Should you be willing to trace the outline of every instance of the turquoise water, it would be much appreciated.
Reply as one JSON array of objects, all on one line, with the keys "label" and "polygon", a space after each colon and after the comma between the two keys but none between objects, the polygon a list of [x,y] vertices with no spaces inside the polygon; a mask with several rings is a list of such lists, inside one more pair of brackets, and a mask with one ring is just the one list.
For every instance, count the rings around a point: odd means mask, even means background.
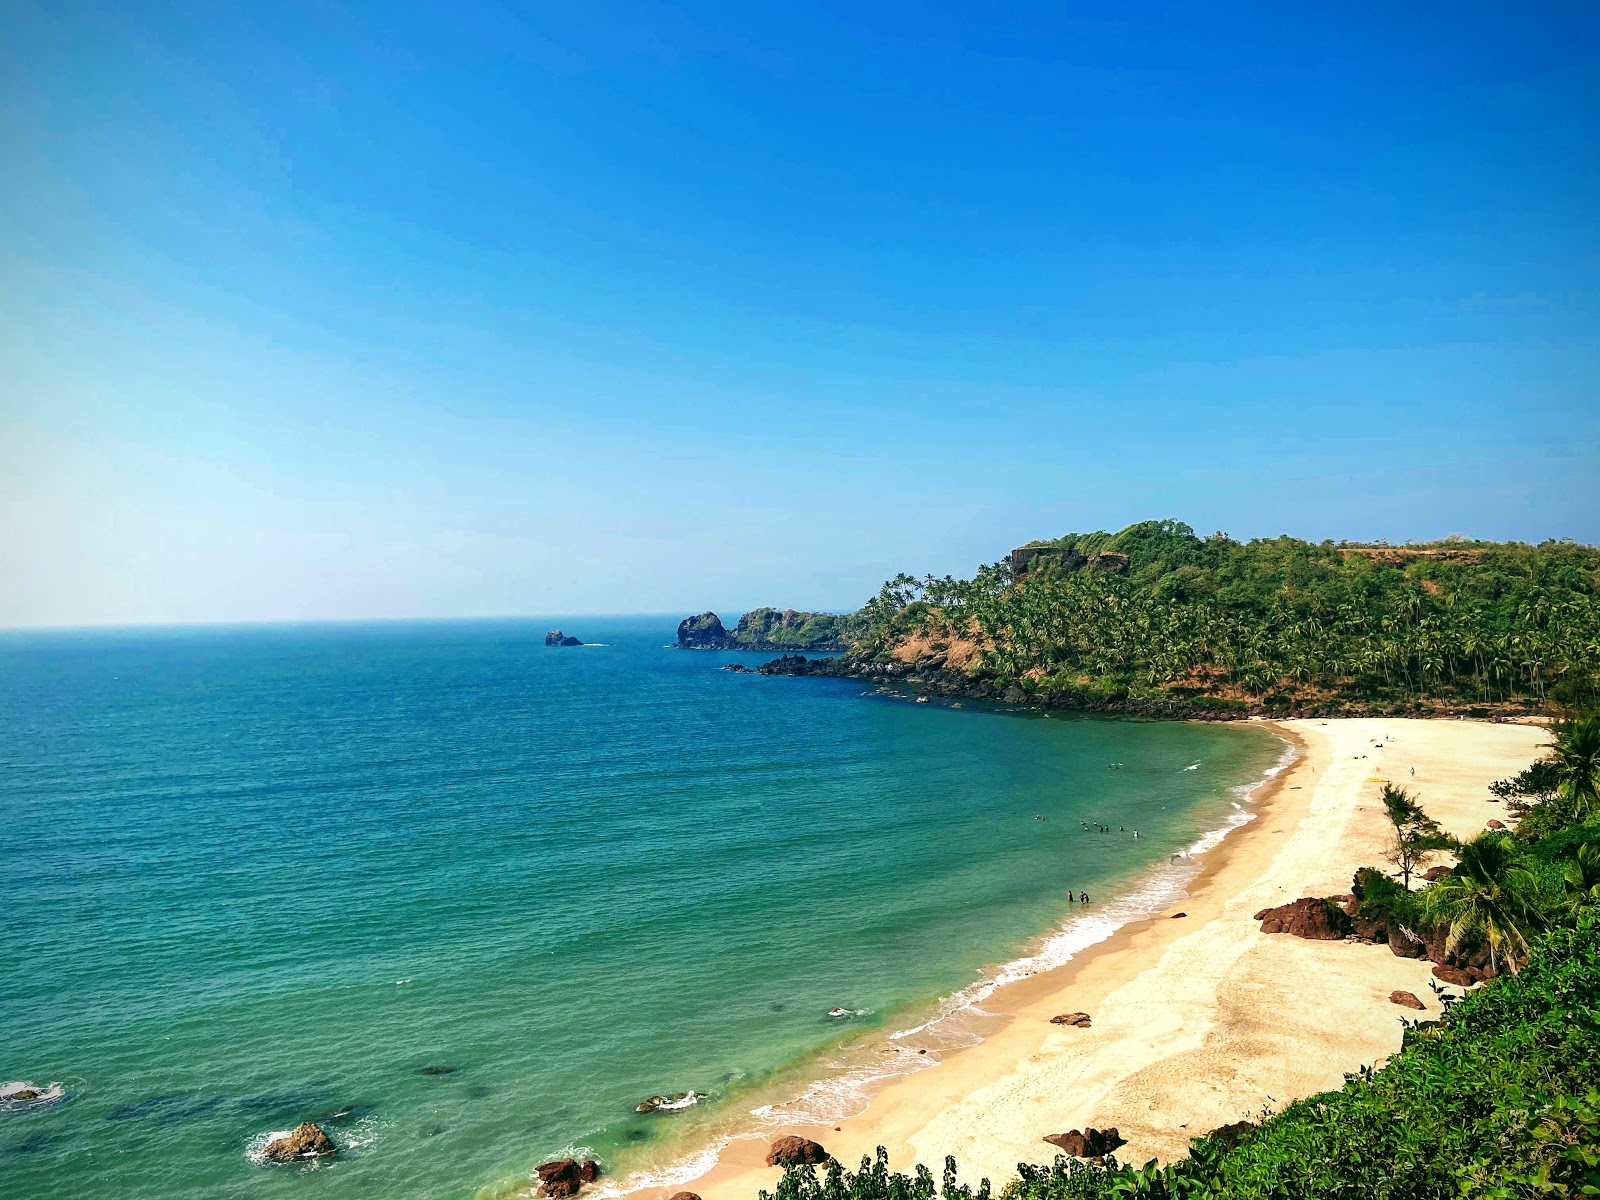
[{"label": "turquoise water", "polygon": [[[1092,894],[1066,941],[1124,918],[1152,887],[1170,887],[1171,857],[1236,813],[1231,787],[1261,777],[1282,746],[1259,729],[1093,718],[1053,719],[865,695],[850,681],[756,677],[718,669],[761,656],[671,650],[672,620],[565,618],[561,627],[601,646],[546,650],[542,620],[0,635],[1,1078],[66,1083],[66,1099],[45,1109],[0,1112],[0,1177],[14,1196],[420,1198],[515,1194],[535,1162],[585,1146],[618,1175],[675,1162],[686,1148],[771,1103],[849,1106],[869,1063],[893,1064],[886,1041],[1061,926],[1070,888]],[[267,1167],[251,1161],[265,1134],[318,1119],[348,1150],[329,1168]],[[643,1096],[694,1089],[709,1098],[683,1114],[634,1114]],[[1085,833],[1082,818],[1140,832]]]}]

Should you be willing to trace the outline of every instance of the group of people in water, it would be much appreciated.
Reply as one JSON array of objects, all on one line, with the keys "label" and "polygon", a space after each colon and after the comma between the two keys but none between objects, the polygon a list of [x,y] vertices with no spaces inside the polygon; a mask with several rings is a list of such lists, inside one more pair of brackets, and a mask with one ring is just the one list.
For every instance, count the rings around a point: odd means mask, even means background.
[{"label": "group of people in water", "polygon": [[[1080,823],[1085,831],[1096,831],[1104,833],[1112,832],[1110,826],[1098,823],[1098,821],[1092,829],[1088,821],[1080,820]],[[1125,826],[1119,825],[1116,832],[1122,833],[1129,832]],[[1131,831],[1133,837],[1138,838],[1138,832],[1136,829]]]}]

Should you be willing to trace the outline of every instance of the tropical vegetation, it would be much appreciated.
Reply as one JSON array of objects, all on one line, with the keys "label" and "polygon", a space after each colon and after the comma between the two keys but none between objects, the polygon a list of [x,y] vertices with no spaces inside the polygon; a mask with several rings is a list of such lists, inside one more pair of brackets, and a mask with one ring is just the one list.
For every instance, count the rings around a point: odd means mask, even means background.
[{"label": "tropical vegetation", "polygon": [[1138,523],[1115,533],[1076,534],[1018,549],[1010,562],[981,566],[970,579],[897,576],[857,614],[852,659],[913,662],[959,669],[1039,698],[1085,705],[1154,702],[1228,711],[1406,712],[1439,707],[1483,712],[1593,703],[1600,694],[1600,549],[1561,540],[1531,544],[1452,540],[1403,546],[1312,543],[1288,537],[1239,542],[1221,533],[1202,538],[1180,521]]}]

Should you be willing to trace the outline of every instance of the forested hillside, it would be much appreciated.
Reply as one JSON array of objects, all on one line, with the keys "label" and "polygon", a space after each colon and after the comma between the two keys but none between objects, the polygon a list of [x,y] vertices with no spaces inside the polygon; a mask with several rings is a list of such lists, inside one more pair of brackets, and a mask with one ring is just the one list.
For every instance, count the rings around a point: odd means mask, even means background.
[{"label": "forested hillside", "polygon": [[1219,533],[1203,539],[1177,521],[1150,521],[1112,533],[1073,535],[1020,549],[1011,562],[983,566],[969,579],[898,576],[864,607],[850,662],[954,674],[1050,703],[1157,702],[1196,709],[1289,712],[1540,709],[1552,702],[1580,706],[1600,695],[1600,549],[1568,542],[1492,543],[1459,540],[1400,547],[1307,542],[1287,537],[1240,542]]}]

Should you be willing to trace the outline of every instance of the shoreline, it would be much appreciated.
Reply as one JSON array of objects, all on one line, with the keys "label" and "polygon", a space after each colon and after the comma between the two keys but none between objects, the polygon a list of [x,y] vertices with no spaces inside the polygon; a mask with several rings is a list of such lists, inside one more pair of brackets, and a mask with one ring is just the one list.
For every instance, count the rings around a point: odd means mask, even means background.
[{"label": "shoreline", "polygon": [[[1258,720],[1288,744],[1286,759],[1251,789],[1244,811],[1250,812],[1197,857],[1199,868],[1166,903],[1074,951],[1066,962],[993,984],[983,996],[939,1013],[919,1029],[967,1010],[983,1028],[968,1044],[926,1051],[926,1068],[885,1076],[867,1085],[862,1110],[828,1124],[793,1122],[726,1135],[644,1180],[624,1176],[600,1194],[661,1200],[688,1186],[707,1200],[752,1200],[782,1176],[763,1162],[770,1138],[790,1133],[817,1139],[847,1167],[883,1144],[898,1171],[922,1162],[938,1174],[946,1154],[955,1154],[964,1182],[987,1176],[998,1189],[1014,1176],[1017,1161],[1049,1163],[1056,1153],[1041,1137],[1075,1127],[1117,1125],[1127,1140],[1123,1161],[1180,1157],[1192,1136],[1343,1083],[1343,1076],[1398,1049],[1401,1027],[1386,993],[1409,989],[1435,1011],[1429,963],[1396,958],[1385,947],[1262,935],[1251,916],[1260,908],[1299,896],[1344,893],[1357,866],[1381,864],[1383,835],[1375,772],[1394,762],[1396,782],[1415,783],[1423,805],[1448,831],[1465,837],[1500,812],[1483,790],[1489,781],[1519,770],[1538,755],[1544,729],[1524,724],[1395,718]],[[1094,1023],[1088,1031],[1049,1024],[1050,1014],[1089,1011]],[[1359,749],[1385,746],[1360,766]]]}]

